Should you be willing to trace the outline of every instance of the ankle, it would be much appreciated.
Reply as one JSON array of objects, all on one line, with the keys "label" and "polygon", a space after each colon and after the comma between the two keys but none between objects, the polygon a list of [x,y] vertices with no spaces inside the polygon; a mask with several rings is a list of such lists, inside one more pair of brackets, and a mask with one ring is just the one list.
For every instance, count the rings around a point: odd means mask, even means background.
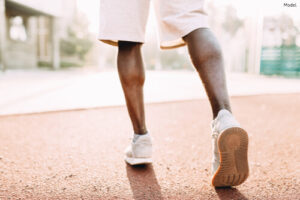
[{"label": "ankle", "polygon": [[214,120],[218,117],[219,113],[223,110],[225,110],[231,113],[232,114],[231,108],[228,106],[223,106],[221,107],[217,108],[219,109],[214,109],[213,112],[213,118]]},{"label": "ankle", "polygon": [[148,134],[148,132],[146,128],[142,128],[144,129],[135,129],[134,132],[135,135],[144,135]]}]

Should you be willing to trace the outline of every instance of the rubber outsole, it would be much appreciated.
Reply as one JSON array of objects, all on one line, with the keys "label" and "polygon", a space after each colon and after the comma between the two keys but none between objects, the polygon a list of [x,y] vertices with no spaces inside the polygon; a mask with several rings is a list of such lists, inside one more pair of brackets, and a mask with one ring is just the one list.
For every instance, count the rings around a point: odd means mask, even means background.
[{"label": "rubber outsole", "polygon": [[138,165],[147,164],[151,164],[153,162],[152,158],[137,158],[125,157],[125,162],[129,164],[130,165]]},{"label": "rubber outsole", "polygon": [[213,177],[212,181],[212,185],[216,187],[221,187],[236,186],[241,184],[247,179],[249,175],[248,154],[248,135],[246,131],[241,128],[233,127],[226,130],[219,135],[218,141],[218,145],[220,157],[220,165]]}]

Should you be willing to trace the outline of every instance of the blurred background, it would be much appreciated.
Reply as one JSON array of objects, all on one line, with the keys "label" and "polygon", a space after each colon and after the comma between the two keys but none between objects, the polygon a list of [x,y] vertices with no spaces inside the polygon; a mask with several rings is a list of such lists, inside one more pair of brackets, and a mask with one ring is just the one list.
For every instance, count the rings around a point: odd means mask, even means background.
[{"label": "blurred background", "polygon": [[[205,91],[197,74],[191,63],[186,47],[170,50],[160,50],[157,36],[155,14],[152,8],[149,16],[146,40],[143,50],[144,59],[147,70],[144,91],[146,106],[146,121],[155,142],[154,149],[154,164],[149,166],[138,166],[133,168],[124,165],[123,151],[130,141],[128,139],[133,132],[126,108],[116,66],[117,48],[101,43],[97,38],[99,27],[99,0],[0,0],[0,199],[247,199],[300,199],[300,175],[299,171],[300,133],[300,0],[206,0],[206,10],[211,28],[216,35],[223,49],[228,87],[235,116],[249,134],[249,155],[250,177],[246,183],[238,187],[217,189],[210,186],[211,170],[211,134],[210,127],[212,115]],[[284,3],[297,5],[288,8]]]},{"label": "blurred background", "polygon": [[[121,91],[117,81],[116,66],[117,49],[97,41],[97,36],[99,20],[99,0],[54,0],[50,1],[34,0],[0,0],[0,93],[1,97],[0,106],[2,113],[14,113],[34,111],[36,107],[42,106],[35,110],[43,110],[52,103],[54,108],[58,109],[66,101],[64,108],[90,107],[99,105],[99,101],[105,102],[100,105],[124,103],[118,95]],[[289,92],[293,89],[298,89],[295,84],[300,76],[300,16],[299,7],[284,7],[284,1],[255,0],[251,1],[227,0],[207,0],[206,7],[211,28],[218,37],[224,52],[225,65],[229,80],[229,86],[232,95],[266,92]],[[160,50],[158,42],[155,15],[151,8],[148,24],[146,42],[143,49],[146,67],[149,72],[149,81],[152,85],[153,94],[148,91],[149,101],[171,100],[185,98],[196,98],[205,94],[194,94],[201,90],[196,76],[185,47],[172,50]],[[166,90],[171,90],[169,97],[152,97],[159,96],[156,89],[162,90],[164,84]],[[182,95],[172,94],[172,87],[177,91],[177,86],[184,91]],[[266,90],[258,87],[267,80],[270,82],[265,84]],[[112,94],[115,87],[116,93],[105,100],[103,96]],[[36,99],[31,106],[25,106],[24,102],[32,101]],[[75,98],[81,102],[70,107]],[[92,91],[88,94],[82,96],[87,90]],[[297,3],[300,7],[300,1],[287,3]],[[67,102],[67,97],[73,98]],[[275,77],[271,79],[265,75]],[[72,85],[72,89],[65,89]],[[103,94],[97,96],[98,91]],[[43,96],[43,100],[36,98]],[[109,86],[110,91],[104,88]],[[90,99],[95,99],[92,104]],[[275,91],[274,87],[281,91]],[[51,93],[54,95],[45,97]]]}]

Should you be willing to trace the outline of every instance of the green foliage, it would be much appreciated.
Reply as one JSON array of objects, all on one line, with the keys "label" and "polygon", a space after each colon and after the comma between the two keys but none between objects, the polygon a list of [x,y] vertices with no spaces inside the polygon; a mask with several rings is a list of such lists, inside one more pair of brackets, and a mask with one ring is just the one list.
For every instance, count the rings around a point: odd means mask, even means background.
[{"label": "green foliage", "polygon": [[236,10],[235,8],[231,6],[227,6],[225,14],[225,19],[226,19],[222,24],[223,29],[227,32],[230,33],[231,36],[234,36],[239,29],[244,25],[242,20],[239,19],[237,15]]},{"label": "green foliage", "polygon": [[84,16],[78,15],[74,17],[73,23],[69,25],[68,30],[67,37],[63,38],[60,42],[61,52],[63,56],[75,56],[79,58],[80,60],[84,61],[85,57],[85,55],[89,52],[93,45],[93,43],[90,35],[88,31],[88,25],[87,20]]},{"label": "green foliage", "polygon": [[282,14],[278,16],[273,16],[265,17],[264,22],[264,30],[267,30],[268,35],[264,35],[264,37],[269,37],[267,36],[272,35],[272,33],[276,35],[276,31],[278,36],[281,40],[281,44],[285,47],[291,46],[289,47],[293,48],[293,46],[296,46],[296,41],[299,36],[300,31],[296,24],[296,21],[290,16],[286,14]]}]

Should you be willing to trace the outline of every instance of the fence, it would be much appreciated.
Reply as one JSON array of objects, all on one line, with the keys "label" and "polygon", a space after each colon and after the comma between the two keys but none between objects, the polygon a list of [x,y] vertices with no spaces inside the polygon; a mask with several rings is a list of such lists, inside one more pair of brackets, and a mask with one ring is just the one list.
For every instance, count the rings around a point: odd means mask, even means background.
[{"label": "fence", "polygon": [[262,48],[261,61],[260,73],[262,74],[269,75],[276,75],[291,76],[295,76],[300,77],[300,47],[296,46],[286,47],[288,46],[283,46],[281,47],[276,47],[268,48],[264,47]]}]

